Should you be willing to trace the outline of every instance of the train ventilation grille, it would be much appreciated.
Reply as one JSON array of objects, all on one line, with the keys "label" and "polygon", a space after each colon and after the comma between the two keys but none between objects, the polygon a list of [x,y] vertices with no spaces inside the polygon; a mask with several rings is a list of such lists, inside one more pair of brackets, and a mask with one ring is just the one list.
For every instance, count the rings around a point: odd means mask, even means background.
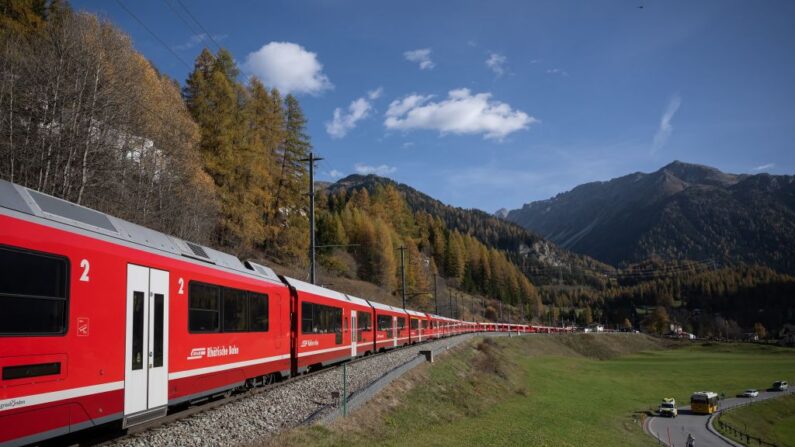
[{"label": "train ventilation grille", "polygon": [[200,246],[189,242],[186,242],[187,246],[190,248],[194,255],[204,258],[210,259],[209,258],[209,257],[205,250]]}]

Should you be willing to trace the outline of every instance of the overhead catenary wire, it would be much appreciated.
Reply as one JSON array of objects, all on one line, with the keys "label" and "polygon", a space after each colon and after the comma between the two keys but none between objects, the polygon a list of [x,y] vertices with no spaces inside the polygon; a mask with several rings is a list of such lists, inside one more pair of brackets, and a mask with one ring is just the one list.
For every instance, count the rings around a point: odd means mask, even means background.
[{"label": "overhead catenary wire", "polygon": [[189,69],[193,67],[179,56],[171,47],[152,30],[139,18],[128,8],[124,4],[121,0],[116,0],[117,4],[129,15],[137,22],[165,48],[169,52],[179,61]]},{"label": "overhead catenary wire", "polygon": [[194,28],[194,26],[180,14],[178,10],[173,6],[169,0],[163,0],[163,1],[180,21],[187,27],[189,31],[195,35],[201,35],[202,33],[201,29],[197,28]]},{"label": "overhead catenary wire", "polygon": [[214,38],[206,29],[196,18],[185,5],[181,0],[177,0],[181,7],[185,10],[188,15],[199,27],[206,35],[208,39],[210,39],[216,46],[219,51],[222,48]]}]

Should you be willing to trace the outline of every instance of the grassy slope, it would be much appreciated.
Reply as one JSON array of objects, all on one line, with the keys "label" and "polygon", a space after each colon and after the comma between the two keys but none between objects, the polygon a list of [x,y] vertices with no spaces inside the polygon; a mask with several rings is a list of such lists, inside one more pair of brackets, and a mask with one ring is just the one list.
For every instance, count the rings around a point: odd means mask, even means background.
[{"label": "grassy slope", "polygon": [[660,342],[640,335],[575,335],[547,337],[536,336],[490,341],[466,346],[433,365],[421,367],[399,380],[353,416],[330,427],[313,427],[297,430],[274,439],[272,445],[534,445],[565,446],[654,445],[639,424],[643,412],[655,406],[662,397],[672,396],[684,402],[693,390],[708,389],[732,395],[748,387],[764,388],[773,380],[795,369],[795,351],[748,345],[683,346],[677,349],[661,349]]},{"label": "grassy slope", "polygon": [[720,417],[723,421],[756,437],[760,437],[768,442],[783,446],[795,446],[795,396],[789,396],[756,404],[725,413]]}]

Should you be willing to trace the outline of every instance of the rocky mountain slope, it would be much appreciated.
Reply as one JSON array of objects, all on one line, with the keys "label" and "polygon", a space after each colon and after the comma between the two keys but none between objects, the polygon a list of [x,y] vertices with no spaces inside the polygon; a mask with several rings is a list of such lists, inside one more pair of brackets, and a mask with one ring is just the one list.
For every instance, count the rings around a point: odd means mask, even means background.
[{"label": "rocky mountain slope", "polygon": [[608,181],[584,184],[549,199],[530,203],[508,213],[505,219],[540,234],[564,248],[587,255],[613,265],[640,261],[648,258],[710,260],[720,263],[759,263],[787,272],[795,272],[795,208],[795,176],[755,175],[739,175],[724,173],[715,168],[676,161],[652,173],[634,173]]}]

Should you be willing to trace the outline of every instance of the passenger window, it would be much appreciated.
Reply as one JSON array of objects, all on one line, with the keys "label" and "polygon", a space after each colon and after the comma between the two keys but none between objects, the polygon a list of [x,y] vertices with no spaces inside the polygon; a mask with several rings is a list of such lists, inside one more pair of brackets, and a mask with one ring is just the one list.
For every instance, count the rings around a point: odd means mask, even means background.
[{"label": "passenger window", "polygon": [[65,334],[67,327],[67,314],[69,279],[69,263],[66,258],[47,254],[0,246],[0,321],[0,335],[50,335]]},{"label": "passenger window", "polygon": [[305,334],[338,333],[341,341],[342,325],[342,309],[340,308],[303,301],[301,308],[302,318],[301,332]]},{"label": "passenger window", "polygon": [[247,292],[240,290],[227,288],[223,288],[223,332],[240,332],[248,330],[248,296]]},{"label": "passenger window", "polygon": [[255,293],[249,293],[249,308],[250,330],[257,332],[267,332],[269,329],[269,304],[268,295]]},{"label": "passenger window", "polygon": [[191,282],[189,292],[189,328],[190,332],[218,332],[220,329],[220,292],[219,287],[201,283]]}]

